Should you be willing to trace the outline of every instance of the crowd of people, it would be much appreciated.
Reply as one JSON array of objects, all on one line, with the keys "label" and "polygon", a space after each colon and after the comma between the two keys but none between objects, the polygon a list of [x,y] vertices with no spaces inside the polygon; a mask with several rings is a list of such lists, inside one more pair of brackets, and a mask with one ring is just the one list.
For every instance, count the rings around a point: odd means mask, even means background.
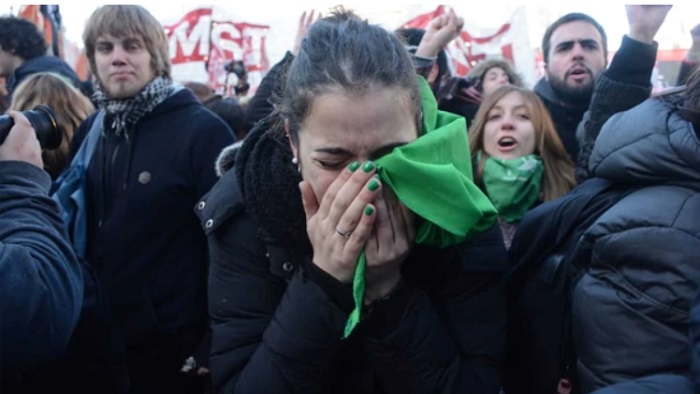
[{"label": "crowd of people", "polygon": [[[609,65],[605,29],[588,14],[567,13],[548,27],[541,42],[547,73],[532,89],[525,86],[514,65],[503,59],[484,59],[466,78],[450,75],[444,48],[461,32],[464,20],[450,10],[423,29],[387,30],[344,8],[302,15],[293,47],[269,70],[250,99],[222,96],[203,83],[172,80],[168,40],[158,19],[140,5],[103,5],[86,21],[83,40],[93,79],[82,82],[62,59],[47,54],[44,38],[31,22],[12,16],[0,16],[0,76],[7,80],[6,111],[0,124],[0,192],[0,388],[3,393],[36,393],[56,390],[77,393],[463,393],[700,393],[700,50],[700,24],[692,30],[692,44],[681,67],[677,87],[652,98],[651,78],[658,46],[655,37],[670,10],[670,5],[626,5],[629,30]],[[27,113],[41,104],[53,109],[55,121],[39,124]],[[59,133],[62,141],[56,149],[46,149],[38,133]]]}]

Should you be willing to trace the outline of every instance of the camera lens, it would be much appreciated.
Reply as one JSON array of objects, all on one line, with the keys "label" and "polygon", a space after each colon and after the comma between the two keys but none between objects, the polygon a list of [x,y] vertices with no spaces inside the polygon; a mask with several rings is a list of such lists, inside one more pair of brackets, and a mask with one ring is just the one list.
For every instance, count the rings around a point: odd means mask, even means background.
[{"label": "camera lens", "polygon": [[[61,144],[63,136],[63,132],[52,109],[47,106],[39,105],[32,110],[22,111],[36,132],[36,136],[42,149],[50,150],[57,149]],[[2,115],[0,118],[0,144],[4,143],[5,139],[9,133],[14,124],[14,120],[8,115]]]},{"label": "camera lens", "polygon": [[58,123],[57,118],[54,112],[49,106],[40,105],[29,111],[25,111],[24,113],[36,131],[37,137],[42,148],[43,149],[51,150],[56,149],[61,145],[63,134],[61,127]]}]

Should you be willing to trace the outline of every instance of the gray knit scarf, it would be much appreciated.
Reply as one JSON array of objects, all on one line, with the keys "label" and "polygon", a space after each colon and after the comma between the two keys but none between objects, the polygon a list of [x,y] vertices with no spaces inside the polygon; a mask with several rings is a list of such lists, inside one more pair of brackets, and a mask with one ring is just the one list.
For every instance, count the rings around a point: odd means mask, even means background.
[{"label": "gray knit scarf", "polygon": [[106,129],[113,129],[118,137],[127,130],[127,128],[137,123],[143,116],[151,111],[169,95],[172,87],[172,80],[159,75],[146,85],[139,93],[132,97],[124,99],[112,99],[108,97],[101,84],[97,83],[93,97],[94,100],[100,109],[105,109],[110,118],[113,119],[112,127]]}]

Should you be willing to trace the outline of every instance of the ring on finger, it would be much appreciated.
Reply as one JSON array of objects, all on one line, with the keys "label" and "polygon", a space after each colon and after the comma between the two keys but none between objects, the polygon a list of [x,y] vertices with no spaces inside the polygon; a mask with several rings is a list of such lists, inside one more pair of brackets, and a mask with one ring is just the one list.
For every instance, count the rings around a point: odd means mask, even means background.
[{"label": "ring on finger", "polygon": [[345,238],[349,238],[352,233],[352,231],[350,231],[344,232],[338,229],[338,227],[335,228],[336,233]]}]

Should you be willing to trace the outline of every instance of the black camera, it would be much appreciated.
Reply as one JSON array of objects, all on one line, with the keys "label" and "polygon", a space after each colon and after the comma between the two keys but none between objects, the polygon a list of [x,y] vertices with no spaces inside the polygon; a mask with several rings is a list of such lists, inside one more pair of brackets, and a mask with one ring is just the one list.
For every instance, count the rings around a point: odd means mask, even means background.
[{"label": "black camera", "polygon": [[[53,110],[49,106],[40,105],[31,110],[21,111],[27,118],[34,129],[38,140],[42,149],[49,150],[57,149],[61,144],[63,136],[63,132],[61,127]],[[13,118],[8,115],[2,115],[0,118],[0,144],[4,143],[5,139],[9,133],[14,124]]]},{"label": "black camera", "polygon": [[224,65],[224,70],[229,73],[233,73],[240,79],[244,78],[247,74],[246,68],[244,63],[240,60],[232,60]]}]

